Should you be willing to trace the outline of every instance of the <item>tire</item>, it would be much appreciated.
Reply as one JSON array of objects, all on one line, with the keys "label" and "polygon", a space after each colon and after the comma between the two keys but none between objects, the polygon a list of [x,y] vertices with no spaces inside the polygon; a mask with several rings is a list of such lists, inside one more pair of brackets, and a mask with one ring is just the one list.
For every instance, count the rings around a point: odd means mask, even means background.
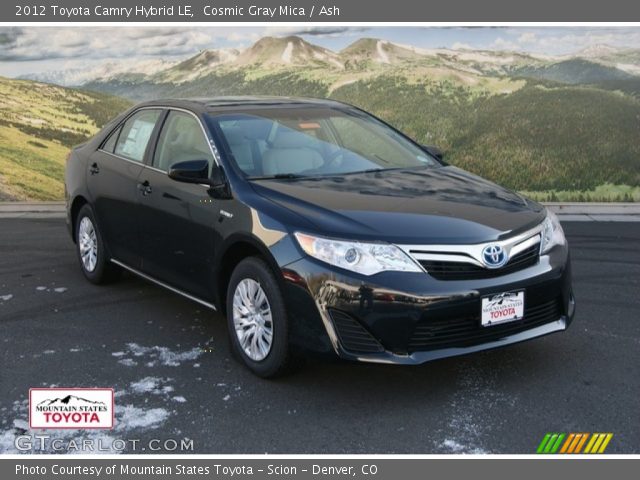
[{"label": "tire", "polygon": [[97,224],[92,208],[86,203],[78,213],[75,223],[75,230],[76,250],[81,269],[86,279],[95,284],[105,284],[117,280],[121,273],[121,269],[111,262],[108,254],[108,250]]},{"label": "tire", "polygon": [[[288,373],[290,369],[290,358],[288,334],[288,319],[281,289],[270,267],[259,257],[250,257],[241,261],[232,273],[227,291],[226,307],[231,350],[236,358],[244,364],[256,375],[263,378],[273,378]],[[241,342],[241,336],[245,341],[244,346]],[[259,290],[264,296],[263,302]],[[268,349],[263,348],[268,344]]]}]

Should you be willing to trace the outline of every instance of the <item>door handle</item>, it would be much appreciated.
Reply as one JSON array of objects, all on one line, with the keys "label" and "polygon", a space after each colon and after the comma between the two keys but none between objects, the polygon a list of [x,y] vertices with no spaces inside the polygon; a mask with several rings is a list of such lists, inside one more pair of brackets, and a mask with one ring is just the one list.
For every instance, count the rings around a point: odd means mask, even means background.
[{"label": "door handle", "polygon": [[98,165],[95,161],[91,166],[89,170],[91,175],[95,175],[99,173],[100,170]]},{"label": "door handle", "polygon": [[144,196],[150,195],[152,192],[152,188],[148,180],[146,180],[142,183],[138,183],[138,186],[137,184],[139,190],[142,194]]}]

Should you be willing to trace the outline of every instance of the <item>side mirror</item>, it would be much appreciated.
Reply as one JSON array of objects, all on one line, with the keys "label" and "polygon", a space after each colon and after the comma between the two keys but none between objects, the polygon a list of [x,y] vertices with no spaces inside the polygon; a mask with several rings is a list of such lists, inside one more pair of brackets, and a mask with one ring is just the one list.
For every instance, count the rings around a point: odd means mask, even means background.
[{"label": "side mirror", "polygon": [[211,177],[209,181],[210,188],[209,188],[208,192],[211,197],[218,199],[229,199],[233,198],[230,186],[225,173],[223,167],[219,165],[214,165],[211,172]]},{"label": "side mirror", "polygon": [[422,148],[429,154],[434,157],[438,160],[446,164],[446,162],[444,162],[444,154],[442,150],[436,146],[428,145],[423,145]]},{"label": "side mirror", "polygon": [[209,186],[208,194],[214,198],[219,199],[233,199],[230,186],[222,167],[218,165],[214,165],[211,170],[211,174],[209,177],[209,162],[206,160],[191,160],[176,163],[171,166],[168,175],[173,180],[186,183],[201,184]]},{"label": "side mirror", "polygon": [[190,160],[176,163],[171,166],[167,175],[173,180],[186,183],[209,184],[209,162],[206,160]]}]

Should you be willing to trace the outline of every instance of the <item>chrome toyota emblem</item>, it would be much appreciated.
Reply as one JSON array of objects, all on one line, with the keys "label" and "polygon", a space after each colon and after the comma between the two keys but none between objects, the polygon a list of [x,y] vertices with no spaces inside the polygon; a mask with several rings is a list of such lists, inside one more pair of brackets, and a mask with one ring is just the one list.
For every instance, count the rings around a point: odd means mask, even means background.
[{"label": "chrome toyota emblem", "polygon": [[497,244],[492,244],[485,247],[482,252],[482,258],[484,263],[487,268],[499,268],[507,263],[508,257],[503,247]]}]

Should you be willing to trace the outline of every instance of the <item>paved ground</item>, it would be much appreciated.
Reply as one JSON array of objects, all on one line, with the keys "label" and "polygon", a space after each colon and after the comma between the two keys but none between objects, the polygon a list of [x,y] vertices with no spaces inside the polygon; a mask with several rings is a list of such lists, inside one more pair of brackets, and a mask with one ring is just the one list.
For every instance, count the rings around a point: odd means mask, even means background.
[{"label": "paved ground", "polygon": [[274,382],[256,379],[229,357],[223,319],[177,296],[130,276],[110,287],[95,287],[84,281],[61,219],[0,219],[0,453],[13,451],[13,439],[27,430],[27,389],[38,386],[103,386],[116,388],[118,429],[104,434],[71,432],[55,434],[66,440],[79,437],[101,438],[108,442],[114,438],[135,439],[193,439],[196,453],[430,453],[461,452],[532,453],[545,432],[614,432],[608,453],[640,453],[640,315],[640,223],[569,223],[565,225],[572,248],[578,314],[570,331],[504,349],[412,367],[365,365],[311,359],[296,375]]}]

